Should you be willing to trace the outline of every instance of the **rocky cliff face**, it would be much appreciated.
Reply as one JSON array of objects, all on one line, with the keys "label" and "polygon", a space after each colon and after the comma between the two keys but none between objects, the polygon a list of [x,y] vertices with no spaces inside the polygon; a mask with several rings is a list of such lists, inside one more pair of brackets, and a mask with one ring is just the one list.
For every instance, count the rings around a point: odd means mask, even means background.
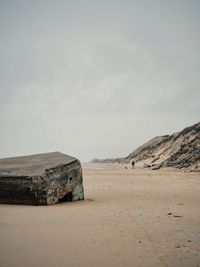
[{"label": "rocky cliff face", "polygon": [[173,167],[181,169],[182,168],[188,168],[188,169],[200,171],[200,123],[195,124],[195,125],[188,127],[181,131],[171,135],[159,136],[152,139],[143,145],[141,146],[124,158],[112,159],[103,160],[103,162],[114,163],[130,163],[133,159],[136,163],[136,165],[147,167],[154,169],[158,169],[162,167]]}]

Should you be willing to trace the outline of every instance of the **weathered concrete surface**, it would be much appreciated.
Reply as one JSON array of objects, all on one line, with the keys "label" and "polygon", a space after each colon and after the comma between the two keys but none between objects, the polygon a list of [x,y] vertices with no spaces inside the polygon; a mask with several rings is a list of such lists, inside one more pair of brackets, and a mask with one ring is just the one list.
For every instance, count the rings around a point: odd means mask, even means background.
[{"label": "weathered concrete surface", "polygon": [[82,174],[82,170],[80,162],[76,158],[57,152],[27,156],[12,158],[0,159],[0,203],[4,203],[45,205],[54,204],[62,200],[71,200],[71,201],[84,199],[84,195]]}]

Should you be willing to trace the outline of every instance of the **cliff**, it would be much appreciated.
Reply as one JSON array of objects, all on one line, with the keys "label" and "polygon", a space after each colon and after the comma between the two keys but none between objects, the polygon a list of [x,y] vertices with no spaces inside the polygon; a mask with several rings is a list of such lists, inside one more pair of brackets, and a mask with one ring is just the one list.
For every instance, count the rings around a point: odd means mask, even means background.
[{"label": "cliff", "polygon": [[133,159],[138,166],[148,167],[154,169],[158,169],[162,167],[173,167],[181,169],[185,168],[193,170],[200,171],[200,122],[192,126],[186,128],[179,132],[174,133],[171,135],[167,135],[155,137],[135,150],[126,157],[124,158],[109,159],[99,160],[93,160],[93,162],[120,163],[130,163]]}]

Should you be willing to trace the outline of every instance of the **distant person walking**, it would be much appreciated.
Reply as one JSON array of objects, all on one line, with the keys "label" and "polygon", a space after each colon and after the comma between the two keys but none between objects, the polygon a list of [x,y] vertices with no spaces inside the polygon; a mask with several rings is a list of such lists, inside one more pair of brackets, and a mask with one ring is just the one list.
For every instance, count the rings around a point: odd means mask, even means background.
[{"label": "distant person walking", "polygon": [[135,161],[133,159],[131,162],[132,169],[135,169]]}]

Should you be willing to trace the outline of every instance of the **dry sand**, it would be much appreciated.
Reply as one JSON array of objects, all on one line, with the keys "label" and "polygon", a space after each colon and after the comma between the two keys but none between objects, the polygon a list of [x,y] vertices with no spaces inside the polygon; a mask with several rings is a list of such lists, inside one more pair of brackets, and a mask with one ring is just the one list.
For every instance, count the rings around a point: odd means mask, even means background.
[{"label": "dry sand", "polygon": [[134,170],[125,170],[123,166],[113,166],[105,167],[85,166],[84,171],[85,201],[69,203],[63,203],[51,206],[0,205],[0,267],[79,267],[130,267],[149,267],[153,266],[196,267],[200,265],[200,175],[169,170],[150,171],[138,169]]}]

